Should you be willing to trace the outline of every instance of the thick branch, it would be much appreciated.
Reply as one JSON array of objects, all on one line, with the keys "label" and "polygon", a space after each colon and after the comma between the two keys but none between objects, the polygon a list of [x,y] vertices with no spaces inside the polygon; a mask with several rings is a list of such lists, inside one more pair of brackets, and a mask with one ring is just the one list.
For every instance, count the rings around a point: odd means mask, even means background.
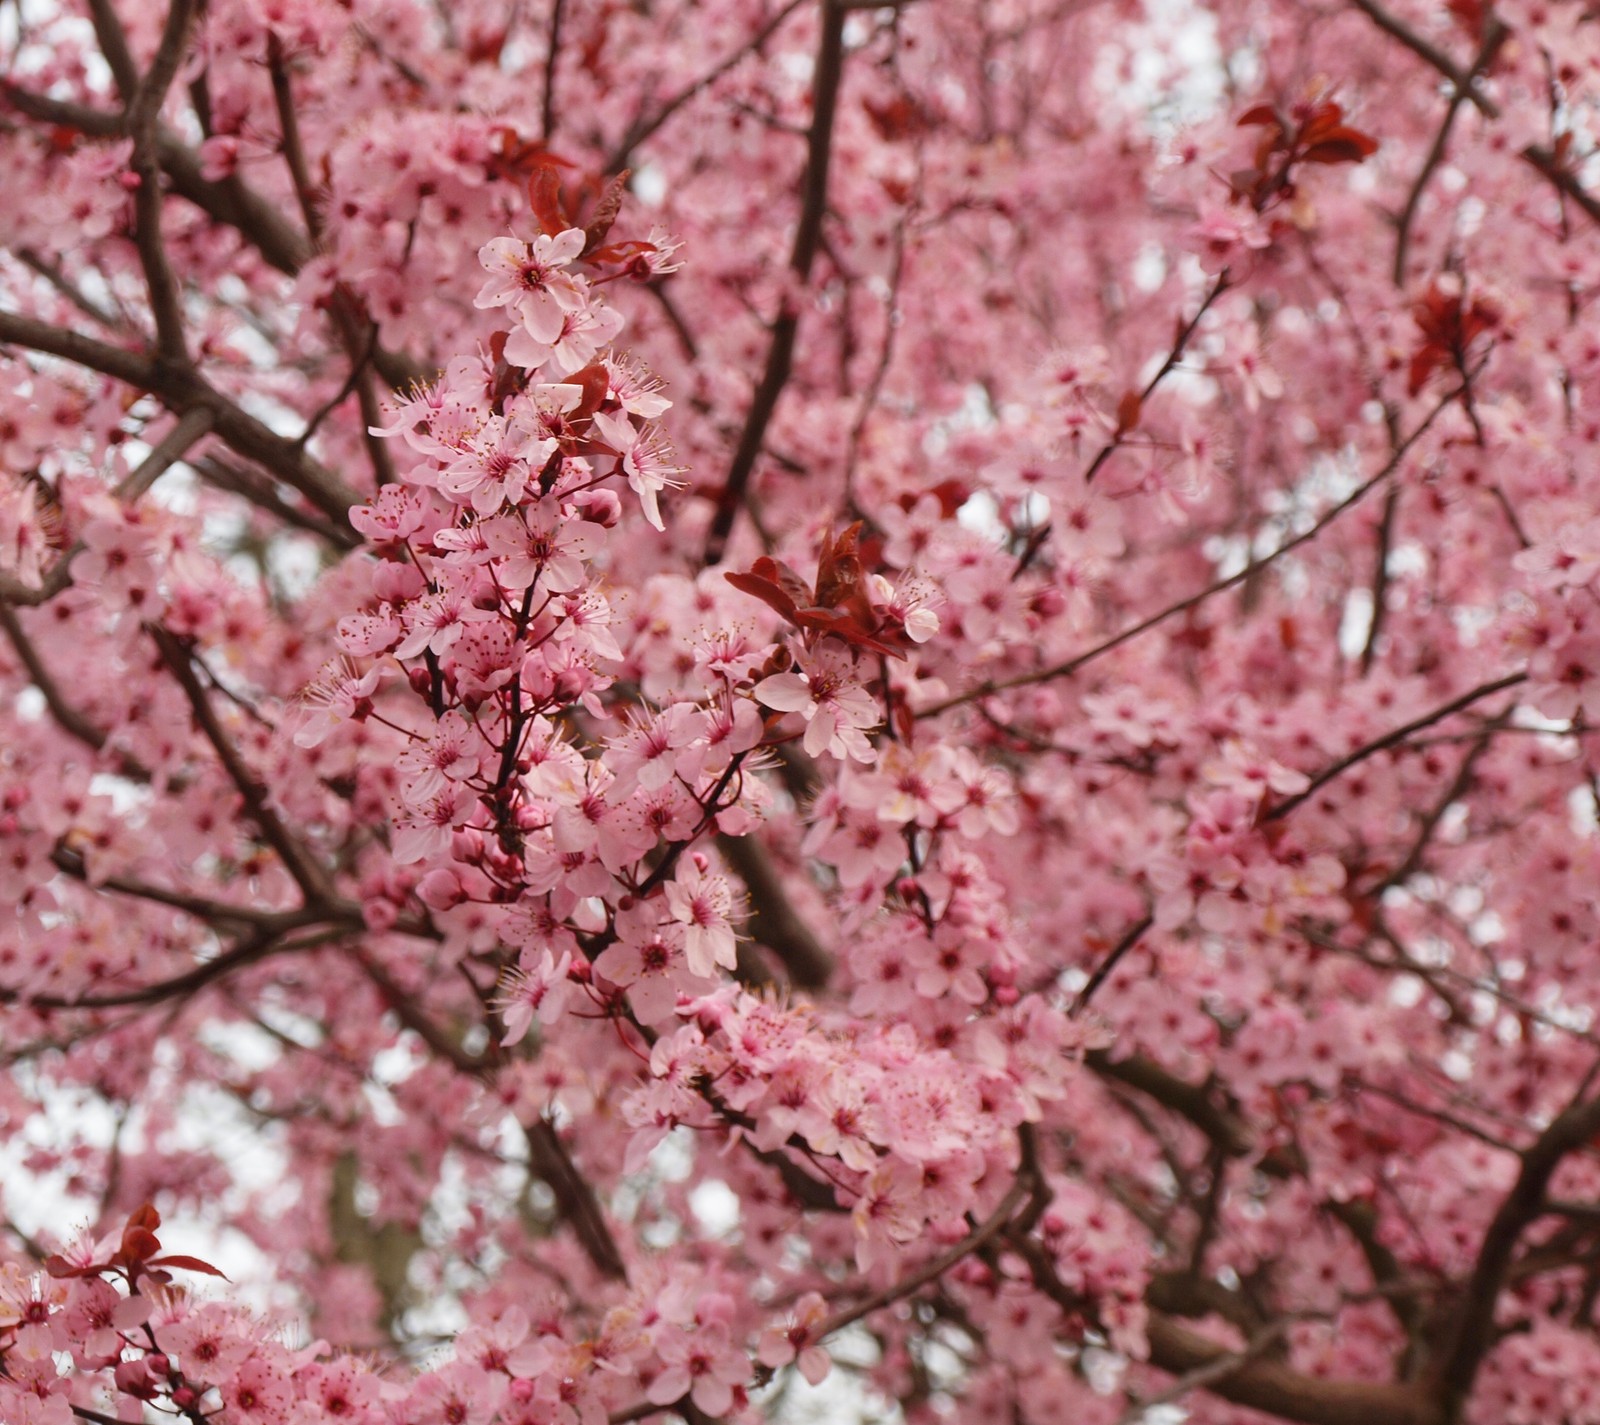
[{"label": "thick branch", "polygon": [[[1277,1361],[1240,1359],[1236,1368],[1207,1383],[1209,1391],[1231,1402],[1308,1425],[1444,1425],[1441,1411],[1413,1388],[1395,1384],[1323,1378],[1304,1375]],[[1240,1354],[1161,1314],[1153,1313],[1149,1323],[1150,1363],[1161,1369],[1180,1376],[1198,1372]]]},{"label": "thick branch", "polygon": [[1449,1346],[1442,1354],[1438,1373],[1444,1401],[1443,1421],[1453,1422],[1459,1418],[1483,1360],[1494,1342],[1494,1313],[1522,1232],[1546,1211],[1547,1186],[1564,1158],[1600,1133],[1600,1098],[1574,1104],[1559,1116],[1521,1156],[1523,1162],[1516,1181],[1487,1228],[1470,1278],[1460,1297]]},{"label": "thick branch", "polygon": [[576,1167],[553,1125],[541,1117],[526,1132],[533,1170],[550,1188],[563,1218],[570,1223],[587,1256],[602,1275],[620,1281],[627,1281],[626,1266],[601,1206],[591,1186]]},{"label": "thick branch", "polygon": [[12,343],[82,365],[158,397],[169,409],[181,415],[200,408],[211,413],[216,434],[240,454],[260,464],[296,490],[339,525],[347,523],[349,508],[360,500],[358,494],[293,443],[257,420],[195,373],[17,313],[0,311],[0,343]]},{"label": "thick branch", "polygon": [[[789,266],[796,289],[802,288],[809,276],[821,239],[836,111],[843,70],[845,10],[836,0],[824,0],[819,47],[813,78],[813,110],[801,209]],[[753,399],[708,535],[705,563],[712,566],[721,560],[759,454],[768,426],[790,376],[799,323],[799,291],[787,293],[773,325],[765,371]]]},{"label": "thick branch", "polygon": [[25,994],[0,986],[0,1003],[22,1003],[34,1010],[91,1010],[143,1006],[191,995],[217,979],[275,954],[303,947],[284,943],[280,933],[265,929],[236,944],[228,951],[196,965],[193,969],[168,979],[122,991],[72,997],[40,994]]},{"label": "thick branch", "polygon": [[718,837],[718,852],[746,885],[754,913],[750,929],[755,938],[774,952],[783,963],[791,983],[806,989],[817,989],[827,983],[833,968],[831,957],[793,907],[768,853],[753,836],[737,837]]}]

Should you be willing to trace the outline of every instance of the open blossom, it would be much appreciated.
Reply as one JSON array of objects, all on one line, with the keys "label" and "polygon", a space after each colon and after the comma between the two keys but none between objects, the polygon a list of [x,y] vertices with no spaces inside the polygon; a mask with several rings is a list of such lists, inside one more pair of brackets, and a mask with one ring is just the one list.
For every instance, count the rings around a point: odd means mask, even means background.
[{"label": "open blossom", "polygon": [[539,370],[548,365],[559,375],[569,375],[590,364],[623,328],[624,318],[619,311],[591,298],[582,307],[564,312],[562,322],[550,339],[544,340],[535,337],[525,323],[510,333],[505,346],[506,361],[529,370]]},{"label": "open blossom", "polygon": [[601,526],[585,520],[564,517],[551,501],[542,501],[492,522],[485,533],[487,546],[496,559],[496,574],[502,585],[513,590],[527,590],[536,583],[546,593],[564,593],[580,588],[586,577],[586,563],[605,548],[606,532]]},{"label": "open blossom", "polygon": [[532,968],[511,970],[505,975],[497,1002],[505,1029],[502,1044],[508,1047],[518,1042],[526,1035],[535,1019],[546,1026],[560,1019],[571,990],[567,975],[571,962],[571,952],[563,952],[558,960],[546,950]]},{"label": "open blossom", "polygon": [[479,774],[485,767],[490,751],[480,733],[461,712],[453,710],[446,714],[431,737],[410,746],[398,757],[397,766],[403,778],[403,794],[413,805],[422,803],[444,791],[447,782],[461,782]]},{"label": "open blossom", "polygon": [[532,439],[523,422],[492,415],[468,440],[466,448],[450,461],[436,479],[439,490],[461,503],[469,503],[481,516],[492,513],[503,505],[519,503],[529,483],[557,447],[553,439]]},{"label": "open blossom", "polygon": [[300,699],[306,715],[294,738],[296,745],[308,749],[318,746],[337,728],[351,721],[359,721],[370,713],[372,696],[377,690],[382,674],[382,667],[376,666],[359,675],[347,661],[341,660],[325,669],[317,679],[303,690]]},{"label": "open blossom", "polygon": [[736,939],[730,921],[733,909],[732,893],[725,878],[708,872],[697,857],[691,857],[680,868],[675,879],[666,883],[665,894],[671,918],[683,926],[685,953],[690,973],[702,976],[713,975],[716,965],[731,970],[737,965]]},{"label": "open blossom", "polygon": [[718,1325],[685,1331],[668,1327],[659,1332],[656,1347],[666,1367],[649,1386],[648,1399],[655,1404],[669,1405],[688,1395],[699,1410],[713,1417],[722,1417],[733,1407],[736,1390],[740,1390],[751,1377],[750,1359],[731,1340],[726,1326]]},{"label": "open blossom", "polygon": [[881,722],[880,708],[863,686],[854,655],[834,645],[823,645],[813,652],[800,654],[800,672],[771,675],[755,685],[755,695],[761,703],[780,712],[798,712],[807,723],[803,746],[812,757],[825,753],[870,763],[874,755],[863,731]]},{"label": "open blossom", "polygon": [[479,308],[506,307],[514,314],[534,341],[548,345],[555,342],[568,314],[581,309],[586,299],[585,284],[580,277],[565,270],[582,252],[586,235],[579,229],[569,229],[554,236],[541,234],[530,244],[511,237],[495,238],[481,248],[478,257],[488,276],[474,301]]},{"label": "open blossom", "polygon": [[807,1383],[814,1386],[820,1383],[830,1372],[831,1362],[826,1350],[816,1341],[816,1331],[827,1318],[827,1304],[818,1293],[808,1292],[797,1301],[784,1320],[770,1324],[761,1333],[757,1353],[760,1362],[771,1368],[777,1368],[793,1362]]},{"label": "open blossom", "polygon": [[458,783],[446,783],[439,792],[414,806],[408,806],[394,827],[392,854],[396,862],[403,865],[445,854],[451,843],[451,833],[470,819],[478,804],[477,796]]},{"label": "open blossom", "polygon": [[637,430],[625,416],[601,412],[594,417],[594,426],[610,446],[623,456],[623,467],[631,487],[639,497],[647,519],[658,531],[665,528],[659,509],[658,498],[661,491],[681,484],[675,477],[683,473],[683,467],[675,462],[670,442],[660,428],[649,425]]}]

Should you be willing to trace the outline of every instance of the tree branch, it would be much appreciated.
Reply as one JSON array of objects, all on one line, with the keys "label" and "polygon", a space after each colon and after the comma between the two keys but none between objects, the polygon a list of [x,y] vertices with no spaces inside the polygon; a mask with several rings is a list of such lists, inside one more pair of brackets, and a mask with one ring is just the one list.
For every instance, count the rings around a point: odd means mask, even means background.
[{"label": "tree branch", "polygon": [[1522,1164],[1517,1180],[1488,1225],[1467,1285],[1460,1294],[1449,1345],[1440,1355],[1437,1377],[1443,1401],[1442,1420],[1451,1425],[1460,1418],[1477,1373],[1494,1340],[1494,1311],[1512,1263],[1513,1252],[1524,1230],[1548,1210],[1546,1199],[1549,1182],[1564,1158],[1600,1133],[1600,1102],[1600,1098],[1572,1104],[1521,1155]]},{"label": "tree branch", "polygon": [[1278,559],[1317,538],[1325,529],[1397,470],[1406,456],[1447,407],[1466,393],[1464,384],[1446,393],[1407,437],[1397,445],[1383,467],[1299,534],[1292,537],[1267,555],[1236,572],[1134,624],[1066,662],[1006,679],[990,680],[918,711],[918,719],[930,718],[958,706],[1000,692],[1071,676],[1083,667],[1173,617],[1186,612],[1218,594],[1249,581]]},{"label": "tree branch", "polygon": [[162,235],[162,193],[157,128],[160,110],[186,52],[196,0],[171,0],[164,29],[150,68],[126,107],[126,126],[133,143],[130,165],[140,181],[134,197],[135,216],[134,239],[143,269],[157,331],[157,345],[164,359],[186,367],[189,363],[178,283],[172,270]]},{"label": "tree branch", "polygon": [[1465,709],[1483,698],[1527,682],[1527,672],[1506,675],[1467,691],[1443,705],[1368,742],[1319,772],[1305,789],[1272,807],[1263,814],[1262,821],[1270,821],[1284,817],[1346,771],[1371,756],[1404,741],[1414,733]]},{"label": "tree branch", "polygon": [[247,413],[193,370],[180,368],[14,312],[0,311],[0,343],[11,343],[82,365],[156,396],[169,410],[182,415],[199,408],[210,412],[216,434],[241,455],[255,461],[296,490],[338,525],[347,524],[349,508],[361,497],[289,440]]},{"label": "tree branch", "polygon": [[312,854],[290,833],[269,803],[267,789],[244,760],[228,737],[194,671],[189,651],[174,635],[158,625],[146,626],[164,662],[177,680],[191,706],[196,723],[244,801],[246,812],[276,853],[310,905],[326,907],[336,902],[325,872]]},{"label": "tree branch", "polygon": [[[789,267],[796,289],[805,285],[820,244],[827,199],[828,173],[844,58],[843,32],[846,15],[838,0],[823,0],[819,47],[813,75],[813,113],[800,212]],[[721,560],[761,449],[765,434],[791,373],[800,316],[798,289],[788,290],[773,325],[764,374],[756,390],[709,532],[704,562],[713,566]]]}]

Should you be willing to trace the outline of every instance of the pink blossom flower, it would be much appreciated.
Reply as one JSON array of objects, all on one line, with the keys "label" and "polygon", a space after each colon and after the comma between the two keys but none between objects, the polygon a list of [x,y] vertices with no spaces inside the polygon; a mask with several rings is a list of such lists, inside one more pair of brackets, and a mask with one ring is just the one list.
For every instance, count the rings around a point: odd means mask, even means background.
[{"label": "pink blossom flower", "polygon": [[800,655],[800,672],[776,674],[763,679],[753,690],[759,702],[780,712],[798,712],[807,724],[803,745],[807,753],[816,757],[824,752],[869,763],[875,755],[862,730],[876,726],[881,719],[877,703],[861,685],[854,655],[826,644],[813,652]]},{"label": "pink blossom flower", "polygon": [[512,237],[494,238],[479,250],[479,261],[489,275],[474,301],[478,308],[507,307],[534,340],[549,346],[558,338],[567,314],[580,310],[585,300],[585,285],[581,278],[564,270],[580,255],[586,240],[581,229],[569,229],[554,236],[540,234],[530,245]]},{"label": "pink blossom flower", "polygon": [[558,961],[547,950],[532,967],[507,970],[496,1000],[505,1029],[501,1042],[505,1047],[517,1043],[526,1035],[535,1019],[548,1026],[561,1017],[572,989],[568,977],[571,960],[571,952],[564,952]]},{"label": "pink blossom flower", "polygon": [[652,1381],[646,1396],[654,1404],[669,1405],[688,1395],[698,1409],[715,1418],[727,1414],[733,1407],[736,1390],[741,1390],[750,1377],[750,1363],[744,1352],[732,1344],[726,1327],[715,1325],[688,1332],[668,1327],[658,1332],[656,1346],[666,1368]]},{"label": "pink blossom flower", "polygon": [[729,919],[733,909],[732,893],[725,878],[708,872],[696,854],[685,859],[673,880],[666,882],[665,895],[672,919],[683,926],[685,952],[690,973],[700,976],[713,976],[716,965],[731,970],[737,965],[736,939]]}]

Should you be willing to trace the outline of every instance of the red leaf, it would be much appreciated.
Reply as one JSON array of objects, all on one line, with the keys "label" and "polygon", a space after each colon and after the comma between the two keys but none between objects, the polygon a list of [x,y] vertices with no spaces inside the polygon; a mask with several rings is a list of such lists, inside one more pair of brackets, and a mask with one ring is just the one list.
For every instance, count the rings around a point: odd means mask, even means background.
[{"label": "red leaf", "polygon": [[590,262],[609,265],[623,265],[659,250],[656,244],[637,239],[624,239],[586,251],[584,255]]},{"label": "red leaf", "polygon": [[1282,130],[1284,125],[1276,109],[1271,104],[1261,104],[1248,109],[1237,121],[1237,127],[1261,125],[1273,125]]},{"label": "red leaf", "polygon": [[123,1233],[122,1240],[116,1259],[127,1265],[143,1262],[161,1250],[161,1244],[155,1233],[143,1227],[129,1226]]},{"label": "red leaf", "polygon": [[626,192],[626,183],[632,171],[625,169],[610,181],[585,228],[586,242],[581,256],[588,257],[603,244],[619,211]]},{"label": "red leaf", "polygon": [[850,645],[892,657],[903,658],[904,654],[862,626],[849,614],[822,608],[812,608],[799,611],[795,619],[799,626],[818,633],[838,638]]},{"label": "red leaf", "polygon": [[815,603],[824,608],[848,608],[869,624],[873,618],[870,600],[867,593],[865,570],[859,555],[858,542],[862,524],[858,521],[845,529],[835,538],[825,538],[819,558]]},{"label": "red leaf", "polygon": [[776,561],[764,556],[757,559],[749,572],[727,571],[723,577],[737,589],[761,600],[791,623],[795,623],[801,600],[809,604],[810,591],[792,570]]},{"label": "red leaf", "polygon": [[1142,399],[1140,393],[1130,390],[1125,393],[1120,400],[1117,409],[1117,419],[1116,436],[1121,437],[1136,428],[1140,420],[1142,408]]},{"label": "red leaf", "polygon": [[163,1267],[198,1272],[229,1280],[224,1273],[213,1265],[195,1257],[181,1254],[170,1254],[157,1258],[151,1259],[146,1265],[151,1268]]},{"label": "red leaf", "polygon": [[564,378],[565,383],[578,385],[584,390],[578,405],[568,416],[569,421],[574,424],[588,419],[598,410],[609,390],[609,372],[603,362],[595,362]]},{"label": "red leaf", "polygon": [[545,234],[553,236],[573,226],[560,200],[561,179],[553,164],[541,162],[528,181],[528,191],[531,208]]},{"label": "red leaf", "polygon": [[1303,161],[1322,164],[1360,163],[1377,151],[1379,144],[1369,136],[1353,129],[1341,129],[1331,136],[1318,142],[1303,153]]}]

